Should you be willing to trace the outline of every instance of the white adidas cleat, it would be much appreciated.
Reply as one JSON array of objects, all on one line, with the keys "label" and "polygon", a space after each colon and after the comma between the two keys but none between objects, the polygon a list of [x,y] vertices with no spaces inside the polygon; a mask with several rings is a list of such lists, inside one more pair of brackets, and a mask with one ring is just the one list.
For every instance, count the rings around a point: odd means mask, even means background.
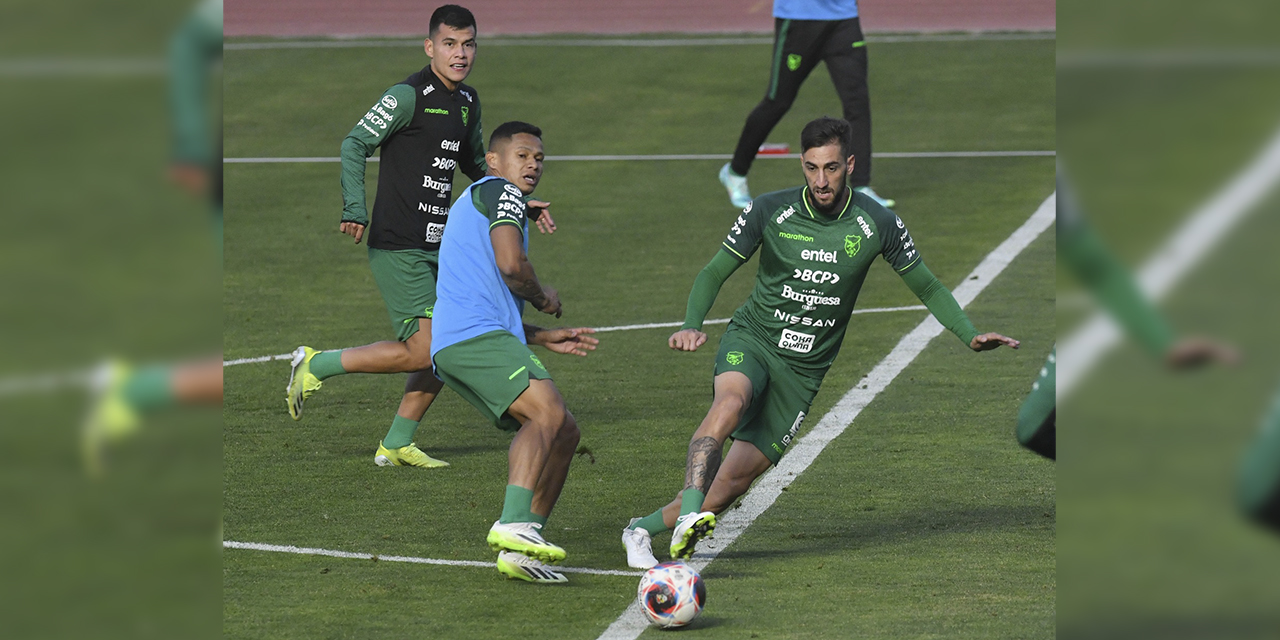
[{"label": "white adidas cleat", "polygon": [[499,521],[494,523],[487,537],[487,542],[494,551],[513,551],[544,562],[557,563],[565,559],[566,553],[562,548],[545,540],[540,533],[542,526],[536,523],[520,522],[503,524]]},{"label": "white adidas cleat", "polygon": [[726,163],[719,172],[719,178],[728,193],[731,203],[735,208],[742,209],[748,206],[752,201],[747,184],[747,177],[734,174],[730,167],[730,164]]},{"label": "white adidas cleat", "polygon": [[640,518],[633,518],[628,527],[623,529],[622,542],[626,550],[628,566],[639,569],[649,569],[659,564],[652,551],[652,542],[651,535],[647,530],[640,528],[631,528]]},{"label": "white adidas cleat", "polygon": [[567,576],[553,570],[542,562],[519,553],[508,551],[501,551],[496,562],[499,572],[511,579],[517,579],[540,584],[560,584],[568,582]]}]

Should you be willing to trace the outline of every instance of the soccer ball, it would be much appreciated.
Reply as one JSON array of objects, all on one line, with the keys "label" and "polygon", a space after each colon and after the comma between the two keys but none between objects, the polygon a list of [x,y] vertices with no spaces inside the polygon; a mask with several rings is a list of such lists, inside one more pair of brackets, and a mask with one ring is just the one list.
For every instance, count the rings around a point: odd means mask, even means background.
[{"label": "soccer ball", "polygon": [[648,570],[641,579],[637,590],[639,607],[653,624],[661,628],[678,628],[693,622],[701,613],[706,601],[706,590],[704,582],[695,569],[683,562],[673,561],[660,564]]}]

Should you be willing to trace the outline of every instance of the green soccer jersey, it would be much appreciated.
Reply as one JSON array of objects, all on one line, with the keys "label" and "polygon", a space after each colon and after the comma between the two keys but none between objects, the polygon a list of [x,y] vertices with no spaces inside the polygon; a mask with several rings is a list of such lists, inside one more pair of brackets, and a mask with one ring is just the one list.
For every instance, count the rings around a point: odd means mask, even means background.
[{"label": "green soccer jersey", "polygon": [[745,262],[760,249],[760,260],[754,288],[748,300],[735,313],[732,321],[772,347],[796,367],[820,373],[827,369],[838,354],[858,293],[876,256],[881,256],[902,276],[921,264],[920,256],[902,220],[867,196],[852,190],[844,208],[829,216],[813,210],[805,194],[807,186],[760,195],[738,216],[722,248],[740,262]]}]

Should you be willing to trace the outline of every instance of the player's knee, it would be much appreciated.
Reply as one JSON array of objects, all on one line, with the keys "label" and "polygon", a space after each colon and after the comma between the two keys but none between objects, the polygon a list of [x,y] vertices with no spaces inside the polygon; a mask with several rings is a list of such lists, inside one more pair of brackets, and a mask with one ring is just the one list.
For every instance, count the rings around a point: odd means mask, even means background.
[{"label": "player's knee", "polygon": [[[539,426],[549,431],[554,438],[559,439],[566,430],[566,419],[568,415],[563,405],[555,403],[545,403],[540,407],[535,419]],[[576,422],[573,427],[576,432]]]},{"label": "player's knee", "polygon": [[578,427],[576,420],[572,414],[566,410],[564,413],[564,419],[557,435],[560,440],[571,446],[576,447],[581,437],[581,433]]}]

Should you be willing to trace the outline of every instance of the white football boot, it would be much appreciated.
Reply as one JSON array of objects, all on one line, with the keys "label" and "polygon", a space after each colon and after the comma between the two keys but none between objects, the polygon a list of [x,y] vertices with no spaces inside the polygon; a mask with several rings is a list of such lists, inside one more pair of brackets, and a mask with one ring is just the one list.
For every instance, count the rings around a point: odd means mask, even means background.
[{"label": "white football boot", "polygon": [[622,535],[622,542],[626,550],[628,565],[633,568],[642,569],[649,569],[659,564],[652,551],[652,544],[651,535],[647,530],[640,528],[630,528],[641,518],[633,518],[630,522],[629,527],[624,529]]}]

